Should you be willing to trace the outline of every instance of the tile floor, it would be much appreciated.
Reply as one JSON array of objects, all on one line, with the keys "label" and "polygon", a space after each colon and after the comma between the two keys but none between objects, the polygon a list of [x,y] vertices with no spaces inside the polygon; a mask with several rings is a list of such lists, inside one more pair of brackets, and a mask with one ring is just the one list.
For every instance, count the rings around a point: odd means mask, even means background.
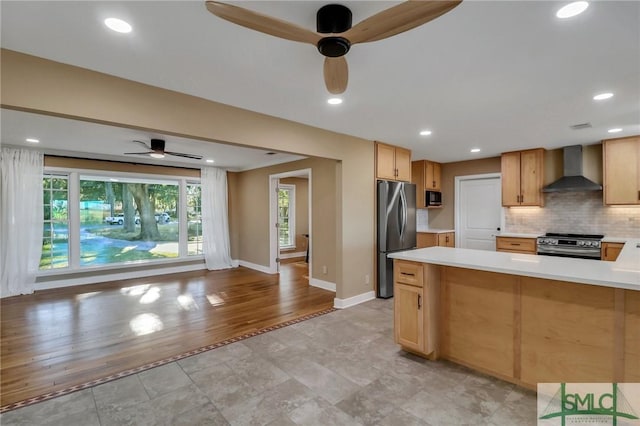
[{"label": "tile floor", "polygon": [[392,340],[392,301],[377,299],[345,310],[341,310],[257,336],[188,358],[88,389],[3,414],[0,418],[1,425],[82,425],[313,425],[518,425],[535,425],[536,399],[535,393],[446,362],[432,362],[404,353]]}]

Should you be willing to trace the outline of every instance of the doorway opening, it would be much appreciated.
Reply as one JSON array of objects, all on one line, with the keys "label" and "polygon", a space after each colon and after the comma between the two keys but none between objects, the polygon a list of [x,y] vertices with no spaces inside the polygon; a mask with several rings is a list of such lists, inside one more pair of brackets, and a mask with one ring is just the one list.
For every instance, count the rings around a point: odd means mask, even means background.
[{"label": "doorway opening", "polygon": [[455,213],[456,247],[495,251],[495,237],[504,227],[505,217],[501,199],[501,173],[491,173],[478,175],[460,176],[455,176]]},{"label": "doorway opening", "polygon": [[293,262],[302,267],[308,266],[307,278],[311,276],[313,258],[312,253],[312,172],[310,168],[276,174],[270,175],[269,179],[270,195],[270,218],[269,222],[270,230],[270,264],[269,268],[271,273],[280,273],[280,263]]}]

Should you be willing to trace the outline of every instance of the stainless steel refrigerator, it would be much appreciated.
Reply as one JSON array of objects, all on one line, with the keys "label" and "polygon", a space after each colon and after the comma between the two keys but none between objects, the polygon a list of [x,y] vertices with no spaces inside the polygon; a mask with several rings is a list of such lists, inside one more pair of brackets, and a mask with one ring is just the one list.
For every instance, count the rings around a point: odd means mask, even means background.
[{"label": "stainless steel refrigerator", "polygon": [[377,297],[384,298],[389,298],[393,296],[393,260],[388,258],[386,254],[398,251],[416,248],[416,186],[410,183],[387,181],[377,181],[377,262],[378,266],[377,273]]}]

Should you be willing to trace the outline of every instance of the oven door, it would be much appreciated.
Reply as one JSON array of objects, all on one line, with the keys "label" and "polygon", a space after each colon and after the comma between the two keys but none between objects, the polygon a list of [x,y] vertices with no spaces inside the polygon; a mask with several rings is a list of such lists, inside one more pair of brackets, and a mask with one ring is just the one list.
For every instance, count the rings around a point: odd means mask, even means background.
[{"label": "oven door", "polygon": [[566,248],[555,246],[551,247],[545,246],[538,246],[537,254],[542,255],[564,257],[575,258],[600,260],[601,256],[601,252],[600,248],[586,247],[576,247]]}]

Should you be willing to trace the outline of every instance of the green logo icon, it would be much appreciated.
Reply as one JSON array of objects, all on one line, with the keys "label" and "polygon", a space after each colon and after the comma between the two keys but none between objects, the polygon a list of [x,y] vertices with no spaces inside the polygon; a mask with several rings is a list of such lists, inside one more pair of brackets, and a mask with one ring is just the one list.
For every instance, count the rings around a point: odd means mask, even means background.
[{"label": "green logo icon", "polygon": [[579,423],[595,423],[596,418],[605,419],[599,416],[605,416],[611,420],[613,426],[616,426],[619,418],[634,420],[639,419],[638,415],[620,389],[617,383],[613,383],[611,391],[599,392],[589,391],[576,392],[567,392],[566,383],[561,383],[559,388],[554,395],[545,409],[539,417],[540,420],[559,418],[562,426],[565,426],[568,417],[581,416],[583,420]]}]

